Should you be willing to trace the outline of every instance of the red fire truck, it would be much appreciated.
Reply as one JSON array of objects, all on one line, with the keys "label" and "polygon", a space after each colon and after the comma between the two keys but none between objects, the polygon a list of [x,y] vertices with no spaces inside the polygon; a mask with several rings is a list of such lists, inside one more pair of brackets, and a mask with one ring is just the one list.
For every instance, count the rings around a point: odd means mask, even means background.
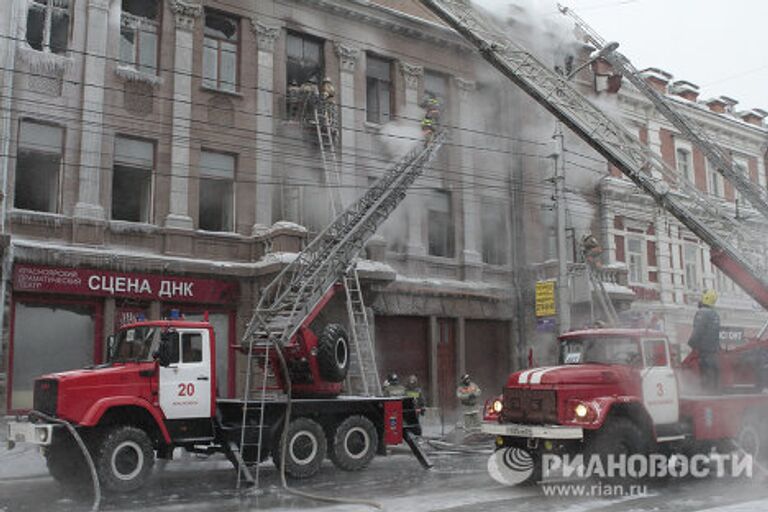
[{"label": "red fire truck", "polygon": [[[528,451],[537,465],[544,454],[607,454],[664,452],[671,453],[707,453],[712,449],[730,452],[734,450],[733,440],[747,452],[757,457],[764,457],[768,449],[768,395],[757,393],[738,393],[732,387],[719,394],[705,393],[700,387],[693,354],[681,365],[675,364],[666,335],[658,331],[610,328],[570,332],[559,337],[559,365],[526,369],[511,374],[499,399],[487,404],[483,432],[495,435],[497,448],[517,447]],[[743,351],[723,353],[721,359],[724,375],[732,375],[732,363],[742,360]]]},{"label": "red fire truck", "polygon": [[[256,397],[250,405],[246,426],[242,427],[243,400],[216,398],[215,334],[210,323],[167,320],[136,323],[126,326],[119,331],[111,344],[109,361],[99,366],[42,376],[35,381],[33,410],[29,422],[10,422],[9,443],[27,442],[41,444],[51,476],[64,483],[75,483],[89,476],[83,455],[68,431],[49,421],[48,417],[66,421],[76,426],[91,454],[102,485],[107,490],[126,492],[141,487],[149,475],[155,458],[170,459],[176,446],[199,454],[223,453],[236,465],[242,430],[246,428],[244,460],[247,465],[273,457],[279,468],[279,441],[286,409],[286,400],[268,400],[263,403],[263,430],[258,429],[262,413],[262,404]],[[388,446],[400,444],[421,433],[417,415],[412,400],[403,398],[329,396],[293,399],[287,446],[286,473],[297,478],[310,477],[317,472],[326,455],[341,469],[354,471],[365,468],[376,454],[385,454]],[[345,334],[339,325],[329,323],[315,344],[346,343]],[[346,368],[344,360],[338,360],[339,367]]]}]

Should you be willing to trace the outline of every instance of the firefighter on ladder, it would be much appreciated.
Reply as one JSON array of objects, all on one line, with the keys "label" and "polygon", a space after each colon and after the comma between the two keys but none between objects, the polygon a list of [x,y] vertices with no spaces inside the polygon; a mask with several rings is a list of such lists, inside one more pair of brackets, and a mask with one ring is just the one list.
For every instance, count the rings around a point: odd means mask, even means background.
[{"label": "firefighter on ladder", "polygon": [[429,95],[425,97],[420,106],[425,109],[425,113],[421,123],[422,131],[425,142],[429,142],[433,137],[439,126],[441,114],[441,105],[439,99],[432,95]]},{"label": "firefighter on ladder", "polygon": [[582,253],[584,258],[584,262],[589,266],[590,270],[596,270],[601,268],[602,264],[601,259],[602,249],[596,237],[592,233],[587,233],[582,239]]}]

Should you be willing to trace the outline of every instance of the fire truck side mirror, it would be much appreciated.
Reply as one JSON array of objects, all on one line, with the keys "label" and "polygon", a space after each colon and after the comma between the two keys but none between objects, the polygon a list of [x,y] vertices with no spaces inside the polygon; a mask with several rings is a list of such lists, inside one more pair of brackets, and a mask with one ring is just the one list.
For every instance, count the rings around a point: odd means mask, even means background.
[{"label": "fire truck side mirror", "polygon": [[178,361],[178,356],[179,336],[177,332],[167,332],[162,334],[158,350],[154,355],[161,367],[168,367],[174,362]]}]

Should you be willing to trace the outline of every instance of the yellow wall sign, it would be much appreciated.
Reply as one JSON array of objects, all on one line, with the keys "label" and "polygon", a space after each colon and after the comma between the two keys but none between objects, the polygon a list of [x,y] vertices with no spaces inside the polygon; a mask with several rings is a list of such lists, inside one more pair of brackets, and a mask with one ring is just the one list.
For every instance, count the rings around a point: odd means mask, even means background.
[{"label": "yellow wall sign", "polygon": [[536,317],[556,316],[555,287],[555,281],[539,281],[536,283],[535,294],[535,311]]}]

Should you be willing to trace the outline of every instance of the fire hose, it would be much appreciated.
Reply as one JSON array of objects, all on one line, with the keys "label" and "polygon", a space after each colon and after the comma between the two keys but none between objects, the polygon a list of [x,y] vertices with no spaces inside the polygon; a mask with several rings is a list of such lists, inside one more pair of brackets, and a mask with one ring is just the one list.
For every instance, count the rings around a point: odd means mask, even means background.
[{"label": "fire hose", "polygon": [[101,493],[100,484],[94,462],[82,438],[72,424],[64,420],[52,417],[38,411],[32,411],[29,415],[38,417],[45,421],[65,426],[76,442],[82,452],[90,471],[93,487],[94,500],[91,510],[93,512],[97,512],[100,510],[101,498]]}]

